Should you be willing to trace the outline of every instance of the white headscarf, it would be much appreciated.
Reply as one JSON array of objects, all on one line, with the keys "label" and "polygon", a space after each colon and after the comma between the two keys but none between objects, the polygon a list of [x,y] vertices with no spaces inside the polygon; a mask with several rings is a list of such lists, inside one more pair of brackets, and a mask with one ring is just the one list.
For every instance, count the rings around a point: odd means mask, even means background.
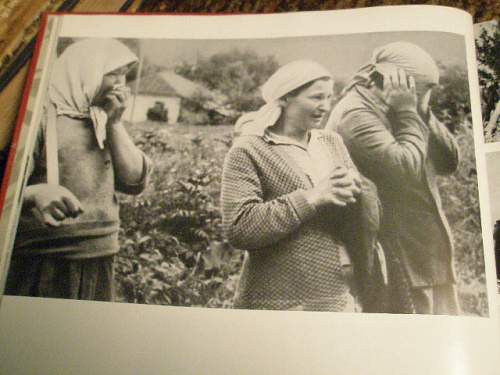
[{"label": "white headscarf", "polygon": [[238,119],[235,126],[235,132],[244,135],[262,135],[267,127],[274,125],[278,120],[281,114],[282,109],[278,100],[288,93],[312,81],[322,78],[328,78],[333,79],[331,73],[322,66],[314,61],[304,60],[298,60],[289,63],[280,68],[266,81],[262,87],[262,96],[266,103],[258,111],[245,114]]},{"label": "white headscarf", "polygon": [[56,61],[49,86],[49,99],[55,106],[57,115],[66,115],[77,118],[90,118],[93,124],[98,144],[102,149],[106,134],[107,113],[100,107],[92,105],[94,100],[100,89],[104,75],[120,68],[136,62],[137,58],[123,43],[113,39],[99,39],[87,39],[76,42],[67,48]]}]

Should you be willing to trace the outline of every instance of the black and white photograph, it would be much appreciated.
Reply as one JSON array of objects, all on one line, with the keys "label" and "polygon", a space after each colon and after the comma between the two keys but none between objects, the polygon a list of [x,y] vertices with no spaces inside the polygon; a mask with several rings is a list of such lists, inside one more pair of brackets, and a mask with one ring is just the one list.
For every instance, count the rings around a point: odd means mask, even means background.
[{"label": "black and white photograph", "polygon": [[493,228],[500,215],[495,168],[500,144],[485,144],[473,19],[467,12],[439,6],[407,6],[364,9],[251,15],[124,14],[45,14],[16,124],[0,198],[0,335],[0,372],[19,374],[297,374],[496,374],[498,369],[498,301]]},{"label": "black and white photograph", "polygon": [[489,203],[491,218],[491,226],[493,230],[493,238],[495,254],[495,259],[498,291],[500,291],[500,213],[500,191],[499,187],[500,179],[500,171],[498,167],[500,160],[500,151],[486,152],[486,163],[489,188]]},{"label": "black and white photograph", "polygon": [[464,36],[441,32],[406,31],[259,39],[201,39],[59,38],[30,166],[5,292],[9,295],[143,304],[235,309],[489,316]]},{"label": "black and white photograph", "polygon": [[500,53],[500,23],[496,20],[492,20],[474,25],[478,71],[481,100],[481,109],[483,121],[484,142],[490,144],[485,151],[486,163],[486,171],[489,188],[489,206],[491,213],[494,248],[497,280],[497,290],[500,291],[499,277],[500,273],[500,213],[498,184],[500,176],[498,169],[499,154],[497,146],[500,139],[500,123],[499,119],[500,113],[500,66],[498,61],[498,57]]},{"label": "black and white photograph", "polygon": [[474,27],[480,90],[483,121],[484,139],[486,143],[498,142],[500,138],[500,65],[498,59],[500,52],[500,23],[496,20],[475,24]]}]

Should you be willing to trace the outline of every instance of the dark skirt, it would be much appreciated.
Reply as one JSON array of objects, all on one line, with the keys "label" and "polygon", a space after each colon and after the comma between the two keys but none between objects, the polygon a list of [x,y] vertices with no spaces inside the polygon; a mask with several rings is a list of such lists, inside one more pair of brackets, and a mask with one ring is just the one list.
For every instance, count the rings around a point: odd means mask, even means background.
[{"label": "dark skirt", "polygon": [[38,256],[13,256],[6,282],[5,294],[10,295],[56,298],[102,301],[112,301],[114,297],[113,276],[114,255],[87,259],[66,259],[56,255],[42,255]]}]

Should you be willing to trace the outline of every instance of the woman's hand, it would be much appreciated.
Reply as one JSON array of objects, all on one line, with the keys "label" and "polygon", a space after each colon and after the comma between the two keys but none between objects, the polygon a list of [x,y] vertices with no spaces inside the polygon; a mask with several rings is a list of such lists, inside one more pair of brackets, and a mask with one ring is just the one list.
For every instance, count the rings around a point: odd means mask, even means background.
[{"label": "woman's hand", "polygon": [[130,88],[124,85],[119,85],[112,89],[105,97],[103,105],[103,108],[106,112],[108,116],[108,124],[112,125],[120,121],[121,117],[127,106],[127,102],[131,95]]},{"label": "woman's hand", "polygon": [[307,191],[307,195],[306,198],[311,205],[318,207],[331,204],[343,207],[349,204],[356,202],[356,197],[360,192],[361,180],[358,173],[354,170],[343,167],[337,167],[330,175],[325,178],[315,187]]},{"label": "woman's hand", "polygon": [[43,184],[37,184],[35,185],[30,185],[26,187],[24,199],[26,204],[32,207],[32,211],[35,216],[42,224],[54,227],[59,226],[63,220],[70,217],[75,218],[84,212],[79,200],[69,190],[64,187],[59,185]]},{"label": "woman's hand", "polygon": [[408,77],[403,69],[397,68],[384,75],[383,94],[386,102],[393,111],[410,111],[417,112],[417,99],[415,81],[412,76]]}]

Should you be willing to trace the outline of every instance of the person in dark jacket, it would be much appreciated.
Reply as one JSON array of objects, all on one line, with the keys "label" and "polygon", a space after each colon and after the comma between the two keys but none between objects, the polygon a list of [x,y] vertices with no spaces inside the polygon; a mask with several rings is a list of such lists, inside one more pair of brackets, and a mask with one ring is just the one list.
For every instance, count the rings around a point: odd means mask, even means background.
[{"label": "person in dark jacket", "polygon": [[380,47],[373,52],[372,61],[361,68],[344,90],[342,98],[330,115],[327,127],[340,133],[356,166],[377,185],[383,208],[380,239],[385,250],[390,253],[389,276],[391,291],[388,312],[401,313],[446,314],[452,315],[460,313],[455,284],[456,280],[452,240],[447,220],[443,212],[436,180],[437,175],[448,175],[456,170],[459,160],[457,143],[447,128],[436,119],[429,105],[431,90],[439,81],[438,67],[430,55],[416,44],[397,42]]}]

